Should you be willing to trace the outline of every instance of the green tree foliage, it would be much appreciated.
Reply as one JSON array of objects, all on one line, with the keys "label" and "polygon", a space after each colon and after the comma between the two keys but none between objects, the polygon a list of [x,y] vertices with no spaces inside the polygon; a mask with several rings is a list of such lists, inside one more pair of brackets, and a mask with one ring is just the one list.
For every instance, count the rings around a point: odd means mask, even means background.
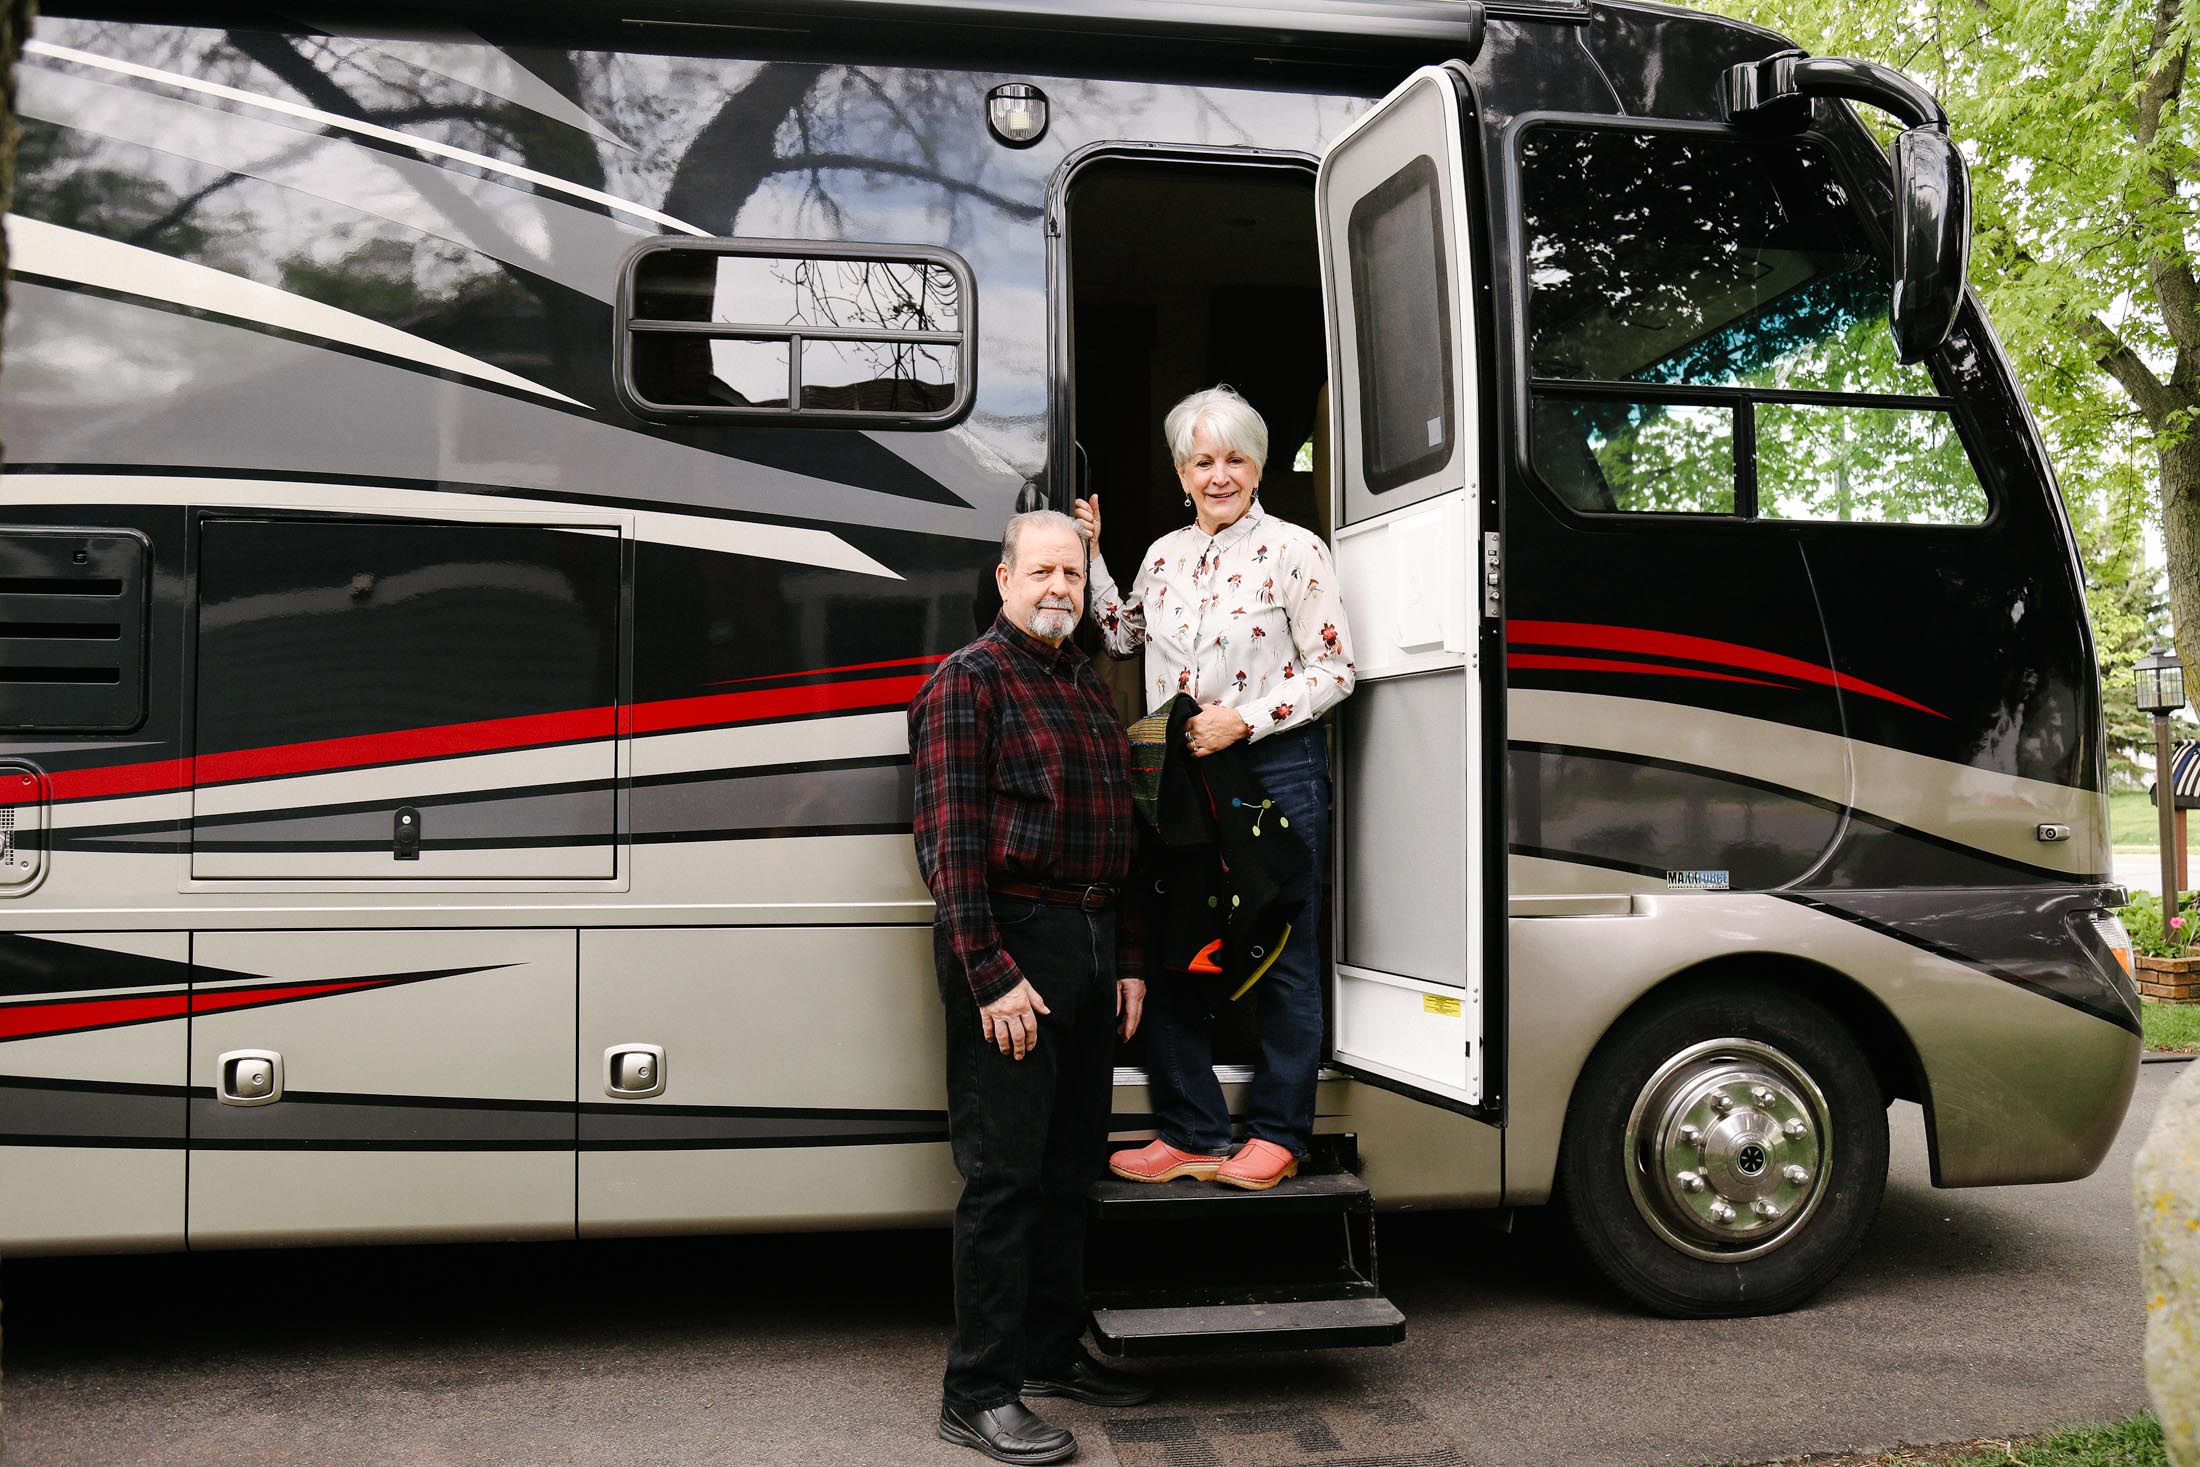
[{"label": "green tree foliage", "polygon": [[[1708,9],[1775,29],[1815,54],[1857,56],[1902,67],[1938,92],[1970,161],[1976,213],[1972,276],[2043,421],[2086,561],[2111,727],[2119,752],[2152,740],[2129,705],[2129,663],[2158,635],[2167,610],[2186,666],[2200,667],[2200,338],[2200,124],[2183,100],[2200,14],[2189,0],[1880,0],[1698,0]],[[2159,589],[2144,569],[2139,526],[2157,513],[2168,556],[2168,579]]]}]

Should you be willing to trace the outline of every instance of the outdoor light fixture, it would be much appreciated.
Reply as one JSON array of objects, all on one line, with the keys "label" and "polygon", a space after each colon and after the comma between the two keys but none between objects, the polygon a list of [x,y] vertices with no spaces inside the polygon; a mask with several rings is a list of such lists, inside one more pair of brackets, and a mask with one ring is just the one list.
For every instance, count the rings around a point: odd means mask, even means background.
[{"label": "outdoor light fixture", "polygon": [[2137,708],[2153,716],[2156,736],[2156,759],[2154,793],[2158,822],[2164,933],[2182,905],[2176,877],[2176,862],[2172,744],[2170,733],[2170,715],[2183,709],[2186,699],[2182,666],[2172,652],[2159,646],[2134,665]]},{"label": "outdoor light fixture", "polygon": [[1048,99],[1038,87],[1024,83],[1011,83],[996,87],[987,94],[987,115],[989,128],[998,141],[1010,147],[1025,148],[1037,143],[1044,135],[1048,126]]},{"label": "outdoor light fixture", "polygon": [[2140,711],[2164,717],[2179,711],[2187,703],[2181,664],[2172,652],[2158,646],[2146,657],[2139,660],[2134,667],[2137,705]]}]

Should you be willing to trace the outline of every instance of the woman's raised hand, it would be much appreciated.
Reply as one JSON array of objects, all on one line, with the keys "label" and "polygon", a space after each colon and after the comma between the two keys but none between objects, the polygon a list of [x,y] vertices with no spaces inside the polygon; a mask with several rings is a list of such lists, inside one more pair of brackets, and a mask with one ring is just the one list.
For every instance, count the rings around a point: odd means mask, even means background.
[{"label": "woman's raised hand", "polygon": [[1098,497],[1096,493],[1087,498],[1073,500],[1073,509],[1079,532],[1089,544],[1096,546],[1100,532],[1100,512],[1098,506]]}]

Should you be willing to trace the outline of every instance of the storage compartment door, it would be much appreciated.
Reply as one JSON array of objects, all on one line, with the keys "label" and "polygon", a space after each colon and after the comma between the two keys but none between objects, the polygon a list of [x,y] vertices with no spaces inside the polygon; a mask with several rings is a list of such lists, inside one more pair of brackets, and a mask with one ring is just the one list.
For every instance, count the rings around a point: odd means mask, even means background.
[{"label": "storage compartment door", "polygon": [[1479,403],[1466,152],[1461,145],[1473,103],[1463,73],[1435,66],[1418,72],[1330,147],[1319,168],[1317,194],[1330,358],[1337,557],[1359,655],[1357,690],[1342,708],[1337,786],[1336,957],[1332,994],[1335,1063],[1356,1074],[1453,1107],[1485,1111],[1484,883],[1491,859],[1484,803]]},{"label": "storage compartment door", "polygon": [[572,929],[210,932],[194,936],[190,1028],[189,1239],[192,1247],[572,1237],[575,1181],[572,1051],[576,1027],[576,941]]},{"label": "storage compartment door", "polygon": [[617,657],[620,638],[620,543],[615,530],[540,524],[211,518],[200,525],[192,876],[254,879],[607,878],[615,875]]}]

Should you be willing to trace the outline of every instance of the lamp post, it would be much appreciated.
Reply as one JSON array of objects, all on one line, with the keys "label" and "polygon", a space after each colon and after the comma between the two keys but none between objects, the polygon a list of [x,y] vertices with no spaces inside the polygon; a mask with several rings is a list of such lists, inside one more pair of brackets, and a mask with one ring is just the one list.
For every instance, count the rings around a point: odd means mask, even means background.
[{"label": "lamp post", "polygon": [[2157,749],[2155,796],[2158,815],[2162,869],[2163,925],[2165,938],[2171,930],[2169,924],[2180,912],[2180,894],[2177,889],[2174,841],[2174,792],[2171,786],[2172,750],[2169,717],[2186,703],[2182,666],[2172,652],[2159,646],[2134,665],[2136,705],[2154,718]]}]

